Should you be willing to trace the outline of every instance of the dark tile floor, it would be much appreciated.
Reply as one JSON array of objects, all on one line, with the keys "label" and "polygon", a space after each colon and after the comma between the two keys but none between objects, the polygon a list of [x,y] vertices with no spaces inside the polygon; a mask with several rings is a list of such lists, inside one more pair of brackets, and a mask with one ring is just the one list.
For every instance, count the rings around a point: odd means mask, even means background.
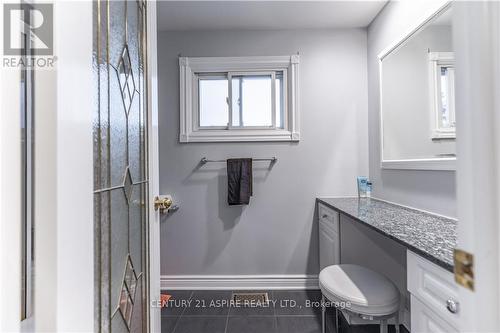
[{"label": "dark tile floor", "polygon": [[[268,291],[270,301],[268,306],[246,305],[237,305],[230,302],[233,291],[200,291],[169,291],[172,296],[166,307],[162,308],[162,333],[314,333],[321,333],[321,309],[319,305],[321,294],[318,290],[297,291],[295,290],[285,291],[280,290]],[[378,325],[362,325],[350,326],[341,318],[340,323],[340,333],[376,333],[380,331]],[[334,313],[333,309],[329,311],[327,323],[328,333],[335,333],[334,322]],[[393,332],[393,326],[388,332]]]}]

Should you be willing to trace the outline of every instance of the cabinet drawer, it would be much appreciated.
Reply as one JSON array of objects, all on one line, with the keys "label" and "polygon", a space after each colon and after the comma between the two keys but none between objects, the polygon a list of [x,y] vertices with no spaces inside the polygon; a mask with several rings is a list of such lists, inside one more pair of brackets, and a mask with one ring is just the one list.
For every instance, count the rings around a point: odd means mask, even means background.
[{"label": "cabinet drawer", "polygon": [[411,333],[441,333],[445,332],[447,333],[458,332],[458,329],[447,322],[441,318],[432,310],[419,301],[419,299],[412,295],[411,298]]},{"label": "cabinet drawer", "polygon": [[455,313],[448,309],[447,303],[450,301],[458,303],[458,288],[455,283],[453,273],[446,270],[415,254],[407,250],[407,263],[408,289],[412,295],[416,298],[426,307],[451,326],[455,327],[459,327],[459,310]]},{"label": "cabinet drawer", "polygon": [[339,214],[338,212],[327,207],[321,204],[318,204],[318,214],[320,223],[323,223],[329,227],[329,228],[338,233],[339,227]]}]

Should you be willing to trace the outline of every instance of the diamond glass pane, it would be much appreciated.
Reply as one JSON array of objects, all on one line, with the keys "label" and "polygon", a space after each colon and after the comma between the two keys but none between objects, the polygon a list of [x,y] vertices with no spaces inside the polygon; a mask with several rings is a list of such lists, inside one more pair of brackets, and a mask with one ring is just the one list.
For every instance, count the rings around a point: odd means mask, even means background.
[{"label": "diamond glass pane", "polygon": [[134,78],[132,66],[131,59],[129,52],[129,45],[124,45],[122,53],[119,62],[117,66],[117,72],[120,85],[124,108],[126,113],[128,114],[131,105],[136,93],[136,86]]},{"label": "diamond glass pane", "polygon": [[125,172],[123,184],[124,189],[126,197],[128,202],[130,202],[131,198],[132,187],[133,183],[130,172],[128,167],[127,167]]},{"label": "diamond glass pane", "polygon": [[123,60],[122,58],[118,66],[118,70],[120,86],[122,91],[126,88],[125,87],[127,79],[127,74]]},{"label": "diamond glass pane", "polygon": [[124,279],[122,283],[122,287],[121,292],[119,303],[119,310],[124,318],[128,326],[130,326],[130,323],[134,305],[134,301],[137,284],[137,278],[131,261],[130,256],[128,256],[125,268]]},{"label": "diamond glass pane", "polygon": [[126,74],[126,78],[128,79],[128,75],[129,77],[131,71],[131,67],[130,58],[128,53],[128,49],[129,48],[125,47],[122,53],[122,61],[124,68],[124,70]]}]

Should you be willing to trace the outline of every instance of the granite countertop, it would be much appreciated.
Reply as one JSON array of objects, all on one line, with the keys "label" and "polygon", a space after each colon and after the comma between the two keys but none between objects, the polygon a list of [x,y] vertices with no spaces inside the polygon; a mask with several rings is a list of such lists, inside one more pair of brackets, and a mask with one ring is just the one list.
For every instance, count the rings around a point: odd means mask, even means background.
[{"label": "granite countertop", "polygon": [[323,203],[331,208],[351,217],[355,220],[400,243],[412,251],[450,271],[453,271],[453,250],[456,246],[457,238],[457,221],[452,219],[389,203],[372,198],[364,198],[360,199],[356,198],[317,198],[317,201]]}]

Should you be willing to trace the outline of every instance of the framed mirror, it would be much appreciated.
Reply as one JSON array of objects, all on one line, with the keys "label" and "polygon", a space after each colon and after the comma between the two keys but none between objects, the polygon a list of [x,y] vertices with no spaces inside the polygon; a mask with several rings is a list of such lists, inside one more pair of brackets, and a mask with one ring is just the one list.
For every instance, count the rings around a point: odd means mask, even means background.
[{"label": "framed mirror", "polygon": [[381,168],[388,169],[441,170],[455,170],[456,158],[455,105],[455,64],[452,40],[452,8],[450,2],[424,19],[422,23],[379,55],[380,75],[381,153]]}]

